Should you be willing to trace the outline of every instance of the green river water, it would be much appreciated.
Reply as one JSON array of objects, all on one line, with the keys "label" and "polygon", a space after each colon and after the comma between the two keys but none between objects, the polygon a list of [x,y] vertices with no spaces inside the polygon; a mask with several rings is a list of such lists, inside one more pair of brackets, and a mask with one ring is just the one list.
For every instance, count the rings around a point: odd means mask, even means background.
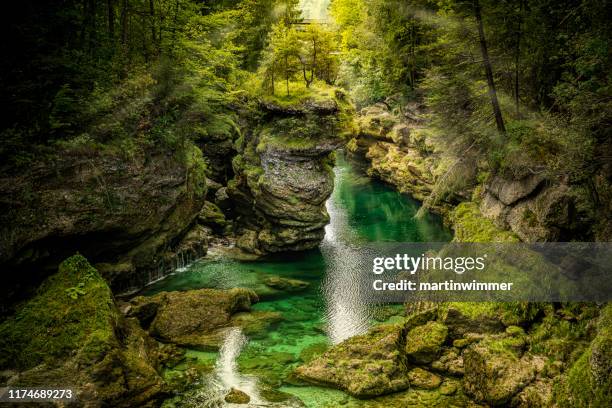
[{"label": "green river water", "polygon": [[[398,319],[402,309],[401,305],[373,308],[364,303],[351,285],[351,275],[360,272],[343,261],[360,243],[375,242],[439,242],[451,240],[451,232],[442,225],[440,218],[429,215],[417,220],[413,218],[419,207],[419,203],[381,183],[367,177],[339,154],[335,170],[335,189],[327,205],[331,219],[325,238],[318,249],[298,254],[290,254],[256,262],[240,262],[220,257],[198,261],[188,268],[148,287],[144,294],[153,294],[161,291],[205,288],[262,287],[262,278],[271,274],[310,282],[309,288],[302,292],[265,298],[254,306],[254,310],[282,312],[283,319],[278,325],[254,338],[247,338],[237,329],[230,330],[219,354],[188,350],[188,356],[203,365],[210,364],[211,372],[198,385],[195,390],[181,399],[178,405],[195,406],[223,406],[222,397],[233,386],[251,395],[252,406],[270,406],[269,401],[279,397],[277,390],[296,396],[309,407],[330,407],[348,403],[359,404],[356,400],[339,391],[297,384],[291,380],[291,372],[312,354],[354,335],[365,332],[372,324]],[[273,406],[299,406],[287,401]]]}]

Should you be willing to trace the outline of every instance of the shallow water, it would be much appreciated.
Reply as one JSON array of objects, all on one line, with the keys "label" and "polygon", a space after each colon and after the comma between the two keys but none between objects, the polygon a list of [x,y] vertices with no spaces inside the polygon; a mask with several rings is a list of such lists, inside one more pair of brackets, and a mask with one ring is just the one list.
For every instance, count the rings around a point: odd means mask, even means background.
[{"label": "shallow water", "polygon": [[[212,373],[200,386],[207,395],[206,401],[222,403],[220,396],[230,388],[235,387],[251,394],[254,406],[263,402],[259,390],[276,389],[297,396],[309,407],[323,407],[356,401],[339,391],[309,386],[291,385],[290,374],[309,355],[351,336],[365,332],[373,323],[398,319],[402,309],[400,305],[378,308],[368,307],[362,300],[351,276],[362,271],[351,263],[359,257],[351,256],[360,244],[371,242],[440,242],[450,240],[451,235],[438,218],[430,215],[418,220],[413,218],[419,207],[419,203],[381,183],[369,179],[339,155],[335,170],[335,189],[327,205],[331,219],[325,238],[318,249],[302,253],[277,256],[261,262],[239,262],[222,258],[197,262],[187,269],[149,287],[144,294],[151,294],[165,290],[182,290],[208,287],[214,288],[250,287],[259,292],[266,289],[261,282],[265,276],[274,275],[310,282],[309,288],[301,293],[269,296],[253,306],[254,310],[282,312],[283,320],[276,327],[248,340],[236,329],[228,335]],[[210,353],[190,352],[195,358],[210,359]],[[291,406],[284,403],[279,406]]]}]

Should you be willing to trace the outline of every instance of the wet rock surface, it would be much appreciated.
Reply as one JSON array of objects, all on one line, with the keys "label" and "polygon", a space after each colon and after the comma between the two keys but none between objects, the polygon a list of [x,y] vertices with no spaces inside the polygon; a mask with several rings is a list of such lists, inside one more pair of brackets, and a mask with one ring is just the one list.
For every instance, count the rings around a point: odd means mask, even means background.
[{"label": "wet rock surface", "polygon": [[[308,382],[341,389],[359,398],[373,399],[370,404],[366,401],[354,406],[387,406],[391,407],[414,406],[489,406],[534,407],[554,406],[555,401],[570,401],[569,406],[582,406],[589,397],[599,402],[610,401],[608,386],[610,377],[607,373],[603,349],[609,341],[610,314],[604,312],[599,319],[598,334],[579,358],[566,347],[584,350],[584,340],[562,340],[542,334],[565,325],[556,314],[568,311],[555,311],[551,308],[547,309],[548,317],[528,330],[506,322],[519,321],[528,326],[530,321],[509,316],[517,311],[504,305],[491,303],[483,304],[455,303],[410,313],[404,323],[395,326],[383,325],[372,329],[368,334],[354,337],[332,347],[325,353],[296,369],[297,377]],[[474,321],[487,317],[496,323],[475,331],[456,330],[457,327],[476,329],[476,325],[464,325],[467,316]],[[425,350],[427,358],[419,361],[414,359],[414,350]],[[569,365],[559,360],[553,362],[554,357],[573,362]],[[588,307],[583,311],[588,316],[593,310]],[[572,367],[568,373],[562,374],[564,367]],[[566,354],[562,358],[558,354],[562,349]],[[427,333],[433,333],[428,340]]]},{"label": "wet rock surface", "polygon": [[248,404],[250,401],[250,397],[244,392],[240,390],[233,388],[226,394],[226,395],[224,399],[226,402],[233,404]]}]

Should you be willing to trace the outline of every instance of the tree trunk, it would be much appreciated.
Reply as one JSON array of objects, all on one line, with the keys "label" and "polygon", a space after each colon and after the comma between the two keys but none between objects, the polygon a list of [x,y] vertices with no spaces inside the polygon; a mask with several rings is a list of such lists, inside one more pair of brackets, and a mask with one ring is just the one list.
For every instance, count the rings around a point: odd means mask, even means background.
[{"label": "tree trunk", "polygon": [[170,55],[172,55],[176,42],[176,36],[178,21],[179,8],[180,8],[179,4],[179,0],[176,0],[175,5],[175,9],[173,21],[172,26],[172,35],[170,49]]},{"label": "tree trunk", "polygon": [[285,57],[285,68],[286,86],[286,90],[288,96],[289,94],[289,70],[288,61],[288,57]]},{"label": "tree trunk", "polygon": [[312,83],[314,79],[317,62],[317,42],[315,38],[313,38],[313,58],[310,76],[310,81],[308,84],[308,88],[310,85],[310,83]]},{"label": "tree trunk", "polygon": [[151,24],[151,38],[154,49],[158,50],[158,46],[156,40],[155,16],[154,0],[149,0],[150,26]]},{"label": "tree trunk", "polygon": [[496,92],[493,75],[491,63],[489,58],[483,25],[480,7],[479,0],[473,0],[475,17],[477,21],[481,50],[488,84],[489,96],[490,96],[496,122],[497,128],[500,133],[505,133],[506,131],[499,103]]},{"label": "tree trunk", "polygon": [[111,40],[114,39],[115,31],[114,24],[115,20],[114,9],[114,0],[107,0],[107,7],[108,31],[108,35]]},{"label": "tree trunk", "polygon": [[127,43],[127,34],[128,18],[127,13],[128,15],[128,0],[123,0],[122,4],[121,17],[121,42],[124,47]]},{"label": "tree trunk", "polygon": [[515,82],[514,86],[516,113],[517,117],[520,116],[520,109],[519,86],[519,80],[520,64],[519,66],[520,58],[520,45],[522,33],[521,30],[523,15],[524,0],[520,0],[518,26],[516,42],[515,57]]}]

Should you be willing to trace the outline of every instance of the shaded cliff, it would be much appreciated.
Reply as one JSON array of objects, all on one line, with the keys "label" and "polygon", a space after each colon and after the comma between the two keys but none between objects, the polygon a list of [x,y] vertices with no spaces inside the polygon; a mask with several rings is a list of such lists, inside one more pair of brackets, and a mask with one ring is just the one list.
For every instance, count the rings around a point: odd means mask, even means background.
[{"label": "shaded cliff", "polygon": [[[10,274],[6,288],[10,289],[19,284],[34,284],[56,268],[60,261],[77,250],[94,262],[101,263],[102,274],[114,288],[123,289],[145,283],[149,271],[171,267],[172,252],[187,249],[180,242],[202,207],[206,190],[204,167],[200,151],[196,148],[187,146],[184,150],[173,152],[164,149],[138,148],[128,157],[123,153],[109,149],[99,150],[75,149],[63,151],[52,158],[35,164],[21,174],[4,176],[0,181],[2,224],[0,260],[5,270],[24,271],[24,274]],[[197,248],[197,243],[193,243],[191,250],[202,253],[206,248]]]}]

